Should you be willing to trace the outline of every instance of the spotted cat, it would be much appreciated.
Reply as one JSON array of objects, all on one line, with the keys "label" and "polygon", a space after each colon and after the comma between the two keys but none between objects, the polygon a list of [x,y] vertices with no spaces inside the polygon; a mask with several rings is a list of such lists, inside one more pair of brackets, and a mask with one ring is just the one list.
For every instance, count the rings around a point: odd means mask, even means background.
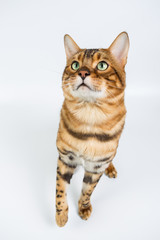
[{"label": "spotted cat", "polygon": [[56,192],[56,221],[58,226],[64,226],[68,219],[68,209],[66,187],[69,183],[77,166],[82,165],[85,171],[82,190],[78,205],[80,217],[85,220],[89,218],[92,211],[92,206],[90,200],[91,195],[101,177],[104,173],[110,177],[117,177],[117,172],[112,162],[116,153],[119,141],[125,122],[126,110],[124,102],[125,78],[125,69],[129,47],[129,40],[127,32],[121,32],[108,49],[81,49],[69,35],[65,35],[64,42],[67,61],[62,80],[62,85],[64,96],[64,100],[61,112],[59,128],[57,136],[57,147],[59,154],[57,169]]}]

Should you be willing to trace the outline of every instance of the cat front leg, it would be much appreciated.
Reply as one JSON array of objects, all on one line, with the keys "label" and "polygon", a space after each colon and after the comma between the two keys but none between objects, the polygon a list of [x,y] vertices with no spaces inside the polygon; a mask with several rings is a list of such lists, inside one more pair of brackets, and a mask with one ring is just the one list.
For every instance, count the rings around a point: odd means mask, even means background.
[{"label": "cat front leg", "polygon": [[77,166],[71,166],[66,164],[68,163],[63,162],[63,160],[59,156],[57,168],[56,188],[56,222],[59,227],[63,227],[66,223],[68,219],[68,212],[67,195],[67,185],[69,184],[73,174],[76,167]]},{"label": "cat front leg", "polygon": [[103,173],[93,174],[95,173],[85,172],[84,179],[83,178],[83,183],[81,195],[78,206],[79,208],[79,215],[82,219],[86,220],[90,217],[92,210],[92,206],[90,202],[90,198],[92,193],[96,186],[99,180]]}]

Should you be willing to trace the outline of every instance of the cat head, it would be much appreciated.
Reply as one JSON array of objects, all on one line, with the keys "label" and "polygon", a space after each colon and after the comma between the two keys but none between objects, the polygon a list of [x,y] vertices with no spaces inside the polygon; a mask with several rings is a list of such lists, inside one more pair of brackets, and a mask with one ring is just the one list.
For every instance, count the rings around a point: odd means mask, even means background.
[{"label": "cat head", "polygon": [[63,75],[63,80],[62,85],[65,98],[71,99],[71,100],[75,99],[85,101],[94,102],[101,99],[102,100],[108,98],[124,91],[125,85],[125,73],[124,69],[126,64],[129,46],[129,40],[127,32],[122,32],[113,42],[108,49],[81,49],[69,35],[64,35],[64,43],[67,61],[65,69]]}]

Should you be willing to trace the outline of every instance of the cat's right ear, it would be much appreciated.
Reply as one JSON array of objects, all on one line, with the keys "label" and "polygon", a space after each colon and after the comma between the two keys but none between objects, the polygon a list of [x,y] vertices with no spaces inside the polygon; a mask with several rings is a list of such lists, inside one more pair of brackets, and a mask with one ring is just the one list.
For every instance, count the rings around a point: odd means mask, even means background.
[{"label": "cat's right ear", "polygon": [[79,47],[71,37],[67,34],[64,36],[64,45],[66,54],[67,60],[69,59],[78,52],[80,51],[80,48]]}]

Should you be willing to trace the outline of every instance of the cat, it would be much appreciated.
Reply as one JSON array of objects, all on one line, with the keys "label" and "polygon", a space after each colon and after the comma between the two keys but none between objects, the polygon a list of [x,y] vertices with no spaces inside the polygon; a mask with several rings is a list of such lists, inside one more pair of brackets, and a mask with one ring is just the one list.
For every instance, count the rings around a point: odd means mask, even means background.
[{"label": "cat", "polygon": [[108,49],[81,49],[69,35],[64,35],[64,43],[67,61],[62,78],[62,84],[64,100],[61,112],[59,128],[57,136],[57,147],[59,154],[57,166],[56,193],[56,224],[61,227],[65,225],[68,219],[68,209],[66,188],[70,181],[75,170],[78,165],[82,165],[85,171],[81,195],[78,204],[79,214],[82,219],[86,220],[90,217],[92,210],[92,206],[90,202],[90,198],[92,193],[103,173],[112,178],[117,177],[117,172],[112,162],[117,150],[119,139],[123,129],[125,121],[126,110],[124,102],[125,78],[125,67],[127,60],[129,45],[129,38],[127,32],[121,32]]}]

